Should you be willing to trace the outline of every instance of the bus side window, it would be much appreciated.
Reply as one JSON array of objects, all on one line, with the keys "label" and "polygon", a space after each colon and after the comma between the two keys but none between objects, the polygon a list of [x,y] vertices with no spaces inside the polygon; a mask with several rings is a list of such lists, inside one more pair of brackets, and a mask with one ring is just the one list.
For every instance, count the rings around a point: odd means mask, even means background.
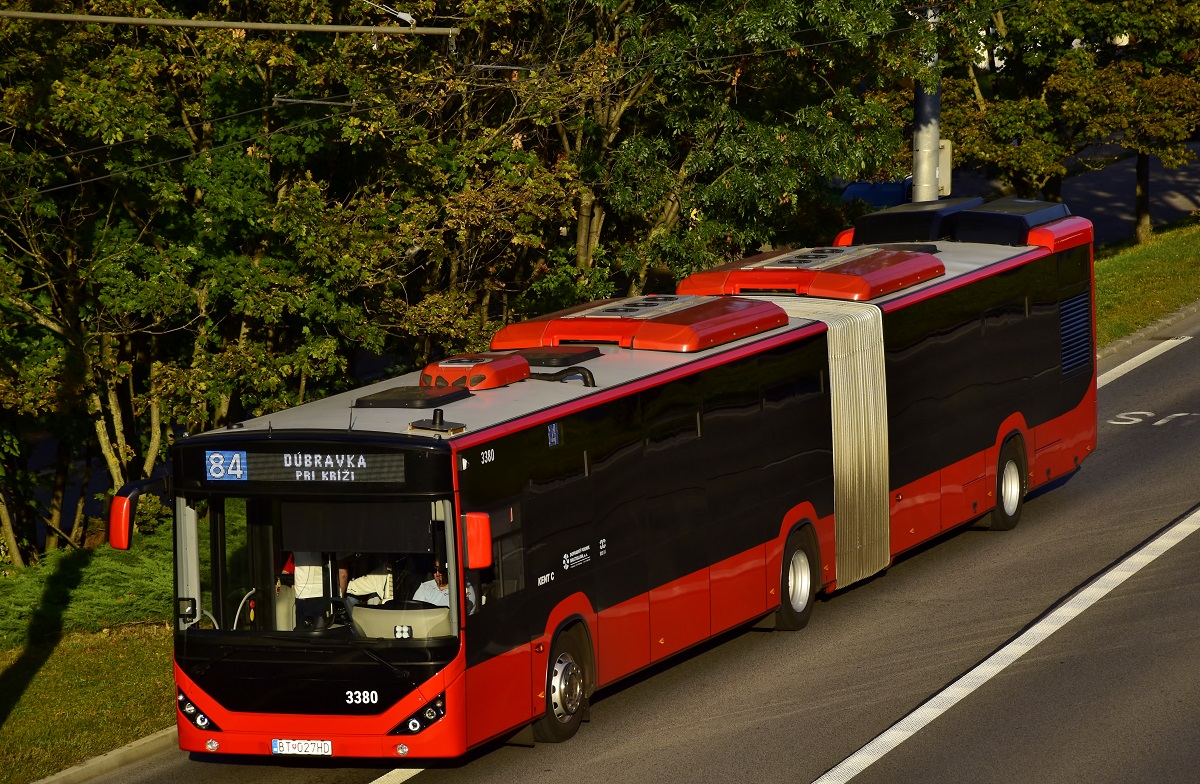
[{"label": "bus side window", "polygon": [[481,589],[481,610],[486,609],[488,604],[524,589],[524,553],[519,504],[501,508],[491,513],[493,540],[493,563],[491,567],[478,572],[478,584]]}]

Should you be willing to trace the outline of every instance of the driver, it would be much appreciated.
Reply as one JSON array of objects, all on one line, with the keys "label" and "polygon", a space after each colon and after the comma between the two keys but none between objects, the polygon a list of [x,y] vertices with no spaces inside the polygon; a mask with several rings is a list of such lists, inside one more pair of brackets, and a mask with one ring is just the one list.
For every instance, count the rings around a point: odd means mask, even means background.
[{"label": "driver", "polygon": [[[445,567],[440,559],[436,559],[433,568],[433,579],[424,582],[418,587],[413,596],[414,600],[440,606],[449,606],[449,584],[447,579]],[[473,586],[468,581],[467,591],[468,614],[474,614],[476,609],[476,598]]]}]

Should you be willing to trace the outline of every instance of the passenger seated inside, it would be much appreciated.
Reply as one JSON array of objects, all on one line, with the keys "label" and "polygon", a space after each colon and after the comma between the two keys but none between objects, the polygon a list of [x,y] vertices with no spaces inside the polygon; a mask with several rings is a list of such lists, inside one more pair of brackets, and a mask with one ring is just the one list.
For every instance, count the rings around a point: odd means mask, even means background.
[{"label": "passenger seated inside", "polygon": [[325,587],[324,572],[324,560],[321,553],[297,551],[289,559],[291,566],[294,589],[296,630],[317,630],[326,628],[328,624],[329,601]]},{"label": "passenger seated inside", "polygon": [[338,561],[339,594],[348,606],[363,604],[374,606],[387,602],[392,598],[390,575],[387,561],[381,556],[374,556],[358,553],[342,554]]},{"label": "passenger seated inside", "polygon": [[[420,601],[439,606],[449,606],[449,585],[445,568],[441,559],[436,559],[433,568],[433,579],[426,581],[419,586],[413,595],[413,600]],[[468,614],[474,614],[476,609],[476,598],[474,587],[468,582],[467,587],[467,594]]]}]

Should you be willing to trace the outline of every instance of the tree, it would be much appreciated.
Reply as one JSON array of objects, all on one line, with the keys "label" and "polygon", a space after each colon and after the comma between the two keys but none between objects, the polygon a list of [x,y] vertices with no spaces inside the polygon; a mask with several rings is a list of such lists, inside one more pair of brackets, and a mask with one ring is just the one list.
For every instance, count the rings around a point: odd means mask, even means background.
[{"label": "tree", "polygon": [[1148,156],[1155,155],[1170,167],[1190,159],[1185,143],[1200,125],[1200,4],[1192,0],[1170,0],[1147,7],[1118,0],[1094,3],[1075,0],[1054,1],[1013,6],[993,2],[981,54],[973,29],[963,28],[946,86],[945,120],[958,151],[964,158],[994,167],[1023,196],[1043,195],[1055,200],[1071,161],[1093,145],[1116,145],[1138,154],[1138,241],[1149,237]]},{"label": "tree", "polygon": [[[894,88],[920,72],[921,36],[903,4],[846,0],[803,5],[790,0],[714,4],[692,0],[643,8],[628,0],[555,0],[449,4],[423,0],[406,9],[423,22],[452,18],[463,30],[456,40],[114,26],[0,21],[0,170],[5,198],[0,201],[0,352],[14,362],[0,377],[0,413],[22,423],[52,424],[62,442],[53,493],[91,444],[102,458],[112,486],[153,473],[172,437],[316,398],[351,383],[364,350],[404,368],[486,344],[495,327],[514,318],[600,296],[671,286],[671,278],[738,256],[762,243],[827,241],[840,220],[827,183],[895,166],[904,141]],[[112,0],[91,5],[92,13],[296,22],[386,22],[371,5],[317,0],[214,3]],[[42,514],[45,524],[68,533],[61,501]]]},{"label": "tree", "polygon": [[[355,189],[340,189],[313,212],[311,193],[322,190],[312,171],[355,175],[355,157],[329,154],[342,141],[326,117],[272,106],[276,92],[322,90],[338,75],[314,37],[250,37],[242,31],[201,31],[0,22],[2,118],[9,131],[0,151],[7,196],[0,204],[0,310],[13,328],[0,334],[0,350],[15,357],[11,374],[0,375],[0,400],[6,413],[52,421],[63,443],[79,443],[79,424],[86,424],[114,485],[151,474],[174,427],[199,428],[226,421],[232,408],[279,407],[341,382],[350,345],[370,344],[371,321],[353,303],[354,292],[374,285],[376,300],[391,293],[388,276],[342,248],[345,264],[293,251],[306,237],[344,236],[343,221],[373,210],[354,201]],[[61,531],[61,490],[73,462],[71,449],[61,450],[46,526]],[[173,8],[138,6],[161,16],[177,15]]]}]

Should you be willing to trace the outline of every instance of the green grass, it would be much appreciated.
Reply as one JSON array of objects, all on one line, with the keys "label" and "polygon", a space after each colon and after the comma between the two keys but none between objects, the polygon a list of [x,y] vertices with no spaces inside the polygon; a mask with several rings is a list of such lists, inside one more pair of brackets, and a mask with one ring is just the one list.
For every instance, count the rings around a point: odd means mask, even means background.
[{"label": "green grass", "polygon": [[1102,347],[1149,325],[1184,306],[1200,300],[1200,225],[1192,218],[1182,224],[1159,233],[1149,242],[1140,246],[1123,245],[1107,248],[1097,253],[1096,267],[1097,287],[1097,343]]},{"label": "green grass", "polygon": [[166,621],[172,604],[173,561],[172,554],[172,526],[167,522],[150,534],[137,534],[129,551],[115,551],[106,546],[91,550],[58,550],[46,554],[37,566],[0,580],[0,650],[51,640],[70,632],[94,632],[117,625],[153,621]]},{"label": "green grass", "polygon": [[[138,535],[128,553],[104,548],[87,552],[65,551],[49,555],[38,566],[0,580],[0,758],[0,784],[25,784],[172,725],[174,714],[170,656],[171,636],[165,622],[172,603],[171,525],[165,524],[152,534]],[[1161,232],[1147,246],[1106,248],[1097,254],[1098,343],[1102,347],[1200,299],[1200,225],[1192,221]]]},{"label": "green grass", "polygon": [[173,636],[165,623],[114,628],[106,633],[69,633],[56,642],[45,642],[0,652],[0,710],[8,710],[0,735],[0,784],[24,784],[35,781],[172,725],[175,716],[170,653]]}]

